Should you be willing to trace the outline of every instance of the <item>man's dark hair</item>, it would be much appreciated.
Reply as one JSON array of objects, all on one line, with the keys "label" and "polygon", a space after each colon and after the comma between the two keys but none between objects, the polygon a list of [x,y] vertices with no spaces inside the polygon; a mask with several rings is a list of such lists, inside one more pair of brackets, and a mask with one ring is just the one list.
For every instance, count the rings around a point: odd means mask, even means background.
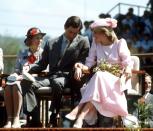
[{"label": "man's dark hair", "polygon": [[72,16],[68,18],[65,23],[64,27],[67,28],[71,26],[71,27],[76,28],[80,27],[80,31],[81,30],[83,26],[82,23],[81,19],[77,16]]}]

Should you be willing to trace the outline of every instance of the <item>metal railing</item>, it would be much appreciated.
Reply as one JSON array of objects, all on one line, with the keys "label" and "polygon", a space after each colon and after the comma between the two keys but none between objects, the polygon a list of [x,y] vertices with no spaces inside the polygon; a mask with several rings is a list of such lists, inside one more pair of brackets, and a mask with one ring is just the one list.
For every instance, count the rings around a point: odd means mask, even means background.
[{"label": "metal railing", "polygon": [[[16,60],[17,55],[5,55],[3,56],[4,60],[4,73],[9,73],[13,72]],[[132,54],[132,55],[137,56],[140,58],[141,61],[141,58],[146,58],[144,57],[148,58],[146,57],[152,57],[153,55],[153,53],[140,53],[136,54]],[[153,67],[153,65],[148,65],[148,67]]]},{"label": "metal railing", "polygon": [[123,6],[132,7],[136,7],[137,9],[137,15],[140,16],[140,9],[149,10],[151,9],[149,7],[138,5],[132,4],[120,3],[119,3],[117,4],[108,11],[107,14],[111,14],[111,12],[117,8],[118,8],[118,13],[121,14],[121,9]]}]

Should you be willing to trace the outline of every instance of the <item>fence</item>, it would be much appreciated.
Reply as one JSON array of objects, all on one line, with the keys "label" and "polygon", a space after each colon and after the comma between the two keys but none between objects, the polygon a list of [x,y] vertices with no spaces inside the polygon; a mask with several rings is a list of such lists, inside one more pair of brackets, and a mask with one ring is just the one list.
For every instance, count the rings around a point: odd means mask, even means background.
[{"label": "fence", "polygon": [[[16,60],[16,55],[4,55],[4,73],[9,74],[13,72],[14,70],[14,68]],[[142,58],[153,57],[153,53],[142,53],[140,54],[131,54],[137,56],[140,58],[141,61]],[[143,66],[142,64],[141,69],[151,70],[149,71],[153,72],[152,69],[153,71],[153,65],[147,65]]]},{"label": "fence", "polygon": [[114,13],[116,14],[119,13],[117,14],[122,14],[126,12],[127,13],[128,8],[132,7],[134,10],[138,10],[137,11],[136,15],[139,16],[143,14],[144,10],[149,10],[151,9],[145,6],[135,5],[133,4],[119,3],[117,4],[113,7],[106,13],[111,14],[112,14],[114,10],[115,11],[118,13]]}]

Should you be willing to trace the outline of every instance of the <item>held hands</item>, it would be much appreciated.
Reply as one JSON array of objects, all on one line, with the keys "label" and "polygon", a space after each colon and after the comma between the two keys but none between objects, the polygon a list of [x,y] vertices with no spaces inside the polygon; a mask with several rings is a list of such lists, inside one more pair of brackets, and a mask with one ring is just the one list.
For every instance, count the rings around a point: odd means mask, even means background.
[{"label": "held hands", "polygon": [[74,78],[79,81],[81,81],[82,73],[82,72],[81,68],[77,68],[79,67],[75,68]]},{"label": "held hands", "polygon": [[75,70],[74,77],[75,79],[80,81],[82,76],[85,74],[89,74],[90,73],[89,68],[88,66],[84,65],[81,63],[76,63],[74,66]]},{"label": "held hands", "polygon": [[74,66],[75,69],[74,78],[79,81],[81,80],[82,74],[83,64],[81,63],[76,63]]},{"label": "held hands", "polygon": [[30,67],[28,63],[23,66],[23,71],[24,71],[28,72],[30,69]]}]

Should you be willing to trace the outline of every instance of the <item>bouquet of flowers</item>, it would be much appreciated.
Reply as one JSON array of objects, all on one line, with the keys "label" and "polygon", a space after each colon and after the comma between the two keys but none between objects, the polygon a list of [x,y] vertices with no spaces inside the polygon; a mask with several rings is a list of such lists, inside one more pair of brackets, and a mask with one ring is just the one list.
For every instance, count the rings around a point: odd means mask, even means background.
[{"label": "bouquet of flowers", "polygon": [[123,67],[121,65],[117,64],[112,64],[108,62],[105,60],[100,60],[100,61],[97,65],[93,70],[93,72],[102,71],[107,71],[114,75],[118,77],[120,77],[123,72]]}]

